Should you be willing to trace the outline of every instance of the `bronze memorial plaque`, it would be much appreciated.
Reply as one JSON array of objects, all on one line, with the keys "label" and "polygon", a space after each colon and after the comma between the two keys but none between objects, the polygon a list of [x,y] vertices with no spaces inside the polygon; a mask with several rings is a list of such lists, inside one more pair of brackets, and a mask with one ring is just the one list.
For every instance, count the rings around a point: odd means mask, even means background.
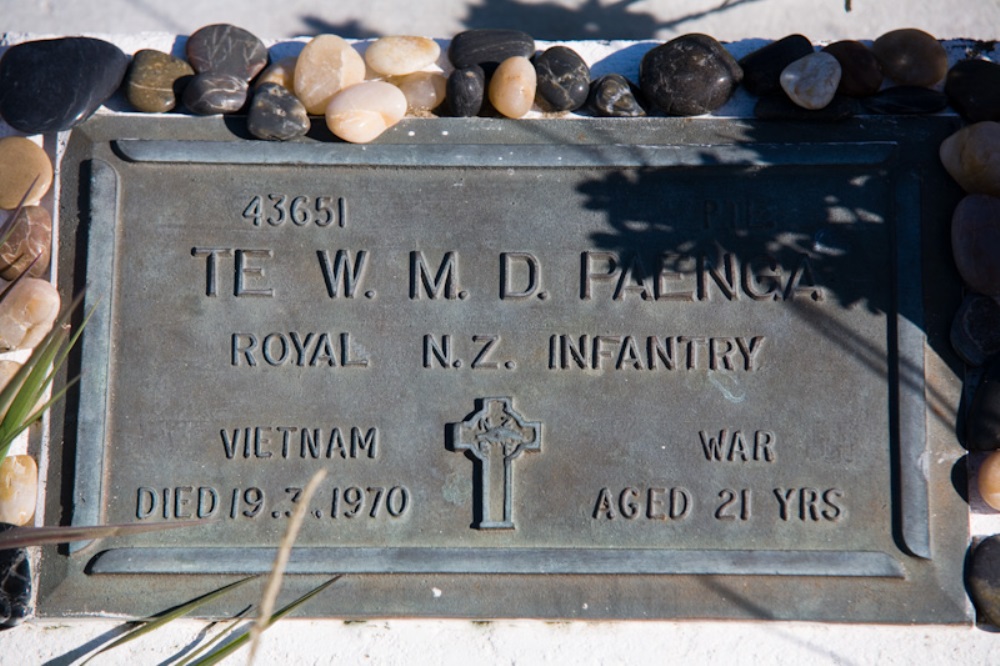
[{"label": "bronze memorial plaque", "polygon": [[952,483],[960,370],[944,341],[960,290],[947,258],[947,224],[958,193],[937,162],[937,144],[954,129],[955,119],[864,119],[835,126],[772,124],[727,119],[571,120],[554,121],[418,120],[402,123],[373,145],[347,145],[311,138],[284,145],[237,138],[222,120],[103,117],[74,130],[62,165],[60,271],[65,296],[84,287],[97,309],[82,338],[80,390],[54,418],[46,520],[78,525],[211,519],[206,525],[46,550],[39,604],[42,615],[157,612],[249,573],[267,572],[304,484],[321,467],[329,474],[312,500],[291,561],[286,587],[301,592],[340,572],[344,580],[304,609],[312,615],[341,617],[760,618],[880,622],[969,622],[972,612],[961,583],[968,511]]}]

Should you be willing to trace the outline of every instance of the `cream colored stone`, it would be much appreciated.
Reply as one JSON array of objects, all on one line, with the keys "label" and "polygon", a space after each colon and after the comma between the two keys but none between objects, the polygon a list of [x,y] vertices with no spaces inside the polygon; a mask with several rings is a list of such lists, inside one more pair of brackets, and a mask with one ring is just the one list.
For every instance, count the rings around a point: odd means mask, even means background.
[{"label": "cream colored stone", "polygon": [[42,279],[24,278],[15,285],[0,305],[0,351],[31,348],[38,344],[51,329],[59,313],[60,299],[58,292],[52,284]]},{"label": "cream colored stone", "polygon": [[989,454],[983,461],[979,469],[977,483],[980,494],[988,505],[994,509],[1000,511],[1000,450]]},{"label": "cream colored stone", "polygon": [[269,65],[254,81],[254,88],[257,88],[264,83],[274,83],[280,85],[290,91],[294,91],[294,75],[298,56],[289,56]]},{"label": "cream colored stone", "polygon": [[828,52],[816,52],[798,59],[787,66],[780,75],[780,84],[787,95],[797,105],[808,110],[817,110],[827,107],[835,96],[842,74],[842,68],[838,60]]},{"label": "cream colored stone", "polygon": [[35,513],[38,488],[38,468],[33,458],[28,455],[13,455],[5,458],[0,465],[0,521],[22,527],[30,522]]},{"label": "cream colored stone", "polygon": [[0,209],[15,209],[30,187],[30,191],[24,205],[37,205],[50,188],[53,178],[53,168],[49,158],[43,149],[28,139],[17,135],[0,139]]},{"label": "cream colored stone", "polygon": [[417,72],[392,79],[391,83],[397,86],[405,95],[408,106],[408,113],[415,115],[425,115],[430,111],[438,107],[444,100],[446,95],[447,81],[446,77],[442,74],[434,72]]},{"label": "cream colored stone", "polygon": [[392,84],[381,81],[368,81],[348,88],[337,94],[331,101],[326,110],[326,119],[329,129],[339,138],[352,143],[366,143],[372,141],[405,116],[407,105],[406,97],[401,90]]},{"label": "cream colored stone", "polygon": [[440,55],[440,46],[433,40],[425,37],[405,36],[389,36],[377,39],[369,45],[365,53],[365,61],[372,70],[386,76],[399,76],[419,71],[430,65],[435,63]]},{"label": "cream colored stone", "polygon": [[364,60],[350,44],[340,37],[333,35],[319,35],[311,40],[299,54],[294,73],[294,92],[311,115],[319,115],[324,113],[334,95],[346,88],[364,80],[366,68]]},{"label": "cream colored stone", "polygon": [[535,95],[537,84],[537,76],[533,65],[526,57],[516,56],[507,59],[501,63],[495,72],[489,84],[489,98],[495,109],[500,113],[510,118],[521,118],[530,111]]},{"label": "cream colored stone", "polygon": [[950,176],[969,194],[986,194],[1000,198],[1000,123],[991,121],[983,121],[961,129],[944,140],[939,149],[939,157]]}]

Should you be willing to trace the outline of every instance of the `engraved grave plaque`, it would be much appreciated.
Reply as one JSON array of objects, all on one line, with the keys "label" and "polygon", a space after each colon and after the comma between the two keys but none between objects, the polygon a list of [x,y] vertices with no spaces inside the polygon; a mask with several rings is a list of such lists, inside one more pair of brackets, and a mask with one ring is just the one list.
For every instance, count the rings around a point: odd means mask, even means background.
[{"label": "engraved grave plaque", "polygon": [[957,195],[936,162],[936,146],[952,129],[952,119],[876,120],[826,127],[755,124],[731,120],[555,121],[420,120],[402,124],[375,145],[355,146],[309,139],[286,145],[235,139],[223,124],[201,119],[97,118],[73,132],[63,168],[61,263],[65,295],[88,284],[87,301],[98,306],[82,340],[80,392],[53,421],[50,487],[46,517],[78,525],[213,518],[209,525],[45,551],[41,614],[153,613],[247,573],[267,572],[301,489],[316,469],[327,469],[292,556],[288,588],[304,590],[333,573],[347,574],[340,585],[308,607],[311,614],[351,617],[394,616],[617,618],[695,617],[948,622],[970,621],[960,575],[967,534],[965,506],[950,482],[959,386],[944,340],[959,289],[947,260],[947,223]]}]

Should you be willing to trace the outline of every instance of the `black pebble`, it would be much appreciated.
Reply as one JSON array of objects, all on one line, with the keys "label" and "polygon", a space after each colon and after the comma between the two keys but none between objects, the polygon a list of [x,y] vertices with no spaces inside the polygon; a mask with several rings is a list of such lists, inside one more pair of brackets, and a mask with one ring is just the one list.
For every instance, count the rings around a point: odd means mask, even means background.
[{"label": "black pebble", "polygon": [[698,115],[711,112],[727,102],[742,78],[742,71],[737,62],[719,42],[710,36],[699,34],[689,34],[674,39],[647,52],[642,60],[640,70],[640,86],[643,93],[652,104],[669,114],[685,116]]},{"label": "black pebble", "polygon": [[605,117],[635,117],[644,116],[645,112],[639,100],[641,94],[637,86],[620,74],[609,74],[596,79],[591,83],[589,95],[586,104],[586,109],[595,115]]},{"label": "black pebble", "polygon": [[208,115],[234,112],[240,110],[246,102],[248,93],[248,85],[246,81],[231,75],[208,72],[195,75],[189,82],[183,93],[183,103],[191,112],[200,115]]},{"label": "black pebble", "polygon": [[229,24],[214,24],[199,29],[188,38],[185,49],[188,60],[197,73],[212,72],[226,74],[249,81],[265,68],[268,61],[268,52],[262,41],[248,31]]},{"label": "black pebble", "polygon": [[970,450],[989,451],[1000,449],[1000,361],[994,361],[987,369],[976,392],[969,412],[967,424],[967,445]]},{"label": "black pebble", "polygon": [[71,37],[22,43],[10,47],[0,61],[0,114],[9,125],[22,132],[30,134],[67,130],[86,120],[119,88],[131,59],[114,45],[98,39]]},{"label": "black pebble", "polygon": [[536,97],[543,103],[543,107],[551,111],[571,111],[580,108],[587,100],[590,83],[590,68],[579,54],[572,49],[562,46],[555,46],[538,55],[534,60],[537,77],[537,88]]},{"label": "black pebble", "polygon": [[956,314],[950,332],[950,338],[952,346],[962,359],[971,366],[981,366],[991,357],[1000,353],[1000,305],[993,298],[979,294],[968,294]]},{"label": "black pebble", "polygon": [[836,122],[853,117],[857,112],[857,105],[856,101],[845,96],[837,95],[826,107],[816,110],[809,110],[796,105],[783,92],[762,97],[757,102],[754,109],[754,116],[760,119],[767,120],[820,122]]},{"label": "black pebble", "polygon": [[1000,121],[1000,64],[983,60],[967,60],[957,63],[947,74],[944,91],[949,101],[958,113],[971,122],[990,121]]},{"label": "black pebble", "polygon": [[906,115],[935,113],[944,109],[948,103],[946,96],[940,92],[919,86],[897,86],[884,89],[875,95],[861,99],[861,103],[867,111],[878,114],[895,115]]},{"label": "black pebble", "polygon": [[248,129],[252,135],[259,139],[284,141],[303,135],[310,129],[310,121],[305,107],[299,99],[281,85],[271,82],[260,85],[254,92],[247,119]]},{"label": "black pebble", "polygon": [[980,542],[973,552],[968,572],[968,585],[971,596],[980,615],[980,620],[985,620],[996,626],[1000,626],[1000,535],[993,535]]},{"label": "black pebble", "polygon": [[521,31],[502,29],[475,29],[462,32],[453,37],[448,48],[448,57],[454,67],[460,69],[476,65],[480,66],[490,75],[502,61],[515,56],[531,57],[535,51],[535,43],[531,36]]},{"label": "black pebble", "polygon": [[[0,629],[12,627],[20,624],[27,614],[31,596],[31,579],[30,562],[27,550],[23,548],[0,549]],[[0,532],[4,532],[16,526],[5,523],[0,523]]]},{"label": "black pebble", "polygon": [[814,52],[812,43],[803,35],[793,34],[763,47],[743,57],[738,63],[743,71],[743,86],[752,94],[762,96],[780,91],[780,73],[791,63]]},{"label": "black pebble", "polygon": [[472,117],[478,115],[482,107],[484,98],[486,81],[485,74],[482,68],[477,65],[466,67],[454,70],[447,80],[446,93],[446,99],[450,105],[451,115],[455,117]]}]

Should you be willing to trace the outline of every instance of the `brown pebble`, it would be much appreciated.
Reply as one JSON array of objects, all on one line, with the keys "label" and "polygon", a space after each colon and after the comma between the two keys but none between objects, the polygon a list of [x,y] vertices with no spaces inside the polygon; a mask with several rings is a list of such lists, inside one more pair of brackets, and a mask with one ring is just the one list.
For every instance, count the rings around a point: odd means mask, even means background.
[{"label": "brown pebble", "polygon": [[13,280],[26,271],[29,277],[44,277],[49,265],[52,235],[51,217],[48,211],[40,206],[25,206],[19,213],[7,238],[0,246],[0,277],[8,281]]},{"label": "brown pebble", "polygon": [[960,201],[953,214],[951,234],[952,248],[956,266],[963,280],[973,292],[994,296],[1000,295],[1000,261],[996,261],[1000,254],[1000,198],[975,194],[967,196]]},{"label": "brown pebble", "polygon": [[919,29],[908,28],[889,31],[874,41],[873,50],[885,74],[899,85],[932,86],[943,79],[947,72],[947,54],[944,48],[933,36]]},{"label": "brown pebble", "polygon": [[977,482],[978,489],[984,501],[993,509],[1000,511],[1000,450],[988,455],[983,461],[979,468]]},{"label": "brown pebble", "polygon": [[884,78],[878,60],[872,50],[860,42],[851,40],[842,40],[826,46],[823,50],[836,58],[841,65],[842,73],[837,93],[853,97],[865,97],[877,93],[881,87]]},{"label": "brown pebble", "polygon": [[30,187],[30,192],[25,201],[25,205],[37,205],[50,188],[53,177],[53,169],[51,161],[43,149],[27,138],[18,136],[11,136],[0,139],[0,208],[9,210],[16,208]]},{"label": "brown pebble", "polygon": [[135,54],[123,84],[126,96],[131,105],[139,111],[153,113],[167,112],[175,108],[186,84],[194,75],[194,69],[184,60],[165,53],[145,48]]},{"label": "brown pebble", "polygon": [[294,74],[298,56],[289,56],[269,65],[254,81],[254,89],[258,88],[265,83],[274,83],[281,86],[289,91],[294,91]]}]

